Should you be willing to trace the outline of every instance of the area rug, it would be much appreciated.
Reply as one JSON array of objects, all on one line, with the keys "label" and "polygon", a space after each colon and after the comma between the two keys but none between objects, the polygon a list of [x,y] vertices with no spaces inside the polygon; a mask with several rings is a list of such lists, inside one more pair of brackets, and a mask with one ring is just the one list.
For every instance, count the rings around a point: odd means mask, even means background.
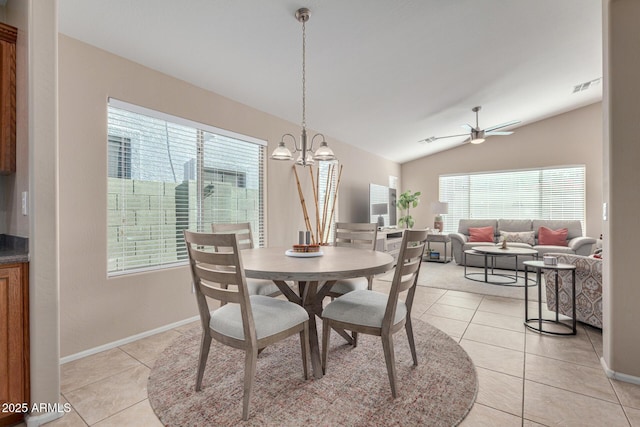
[{"label": "area rug", "polygon": [[456,426],[466,416],[475,401],[478,385],[474,365],[464,350],[446,334],[424,322],[415,320],[414,329],[419,365],[414,368],[404,330],[394,336],[399,398],[392,399],[380,338],[360,334],[357,348],[350,347],[336,333],[332,334],[326,376],[304,381],[298,336],[293,336],[265,349],[258,358],[256,381],[250,407],[250,419],[244,423],[241,419],[242,409],[244,352],[213,342],[201,391],[196,393],[194,386],[200,339],[200,327],[193,328],[170,344],[157,360],[148,380],[149,403],[164,425],[175,426],[263,425],[268,426],[401,426]]},{"label": "area rug", "polygon": [[[519,272],[518,286],[488,284],[468,279],[464,277],[464,266],[460,266],[453,262],[445,263],[423,262],[418,281],[418,286],[422,286],[450,290],[460,291],[486,295],[518,299],[524,299],[524,272]],[[393,281],[393,269],[392,271],[376,276],[375,279],[387,282]],[[528,286],[529,300],[537,301],[537,287],[533,286]],[[484,269],[480,268],[468,267],[467,269],[468,273],[483,273]],[[530,285],[534,284],[535,273],[529,273]]]}]

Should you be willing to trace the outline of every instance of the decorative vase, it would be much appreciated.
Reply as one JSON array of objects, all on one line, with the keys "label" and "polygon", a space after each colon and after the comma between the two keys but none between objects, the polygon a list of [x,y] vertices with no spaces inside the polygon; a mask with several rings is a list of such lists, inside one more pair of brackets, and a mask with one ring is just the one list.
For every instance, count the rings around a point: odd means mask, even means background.
[{"label": "decorative vase", "polygon": [[443,230],[443,220],[442,216],[439,215],[435,217],[434,222],[434,229],[436,229],[441,233]]}]

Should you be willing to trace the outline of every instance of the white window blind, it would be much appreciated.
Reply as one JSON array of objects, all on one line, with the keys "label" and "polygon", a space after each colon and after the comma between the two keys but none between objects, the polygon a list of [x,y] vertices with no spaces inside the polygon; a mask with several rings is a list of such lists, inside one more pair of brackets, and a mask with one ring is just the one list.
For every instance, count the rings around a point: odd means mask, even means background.
[{"label": "white window blind", "polygon": [[108,164],[108,275],[115,275],[187,263],[187,257],[182,230],[210,231],[212,223],[250,222],[256,246],[264,246],[264,208],[265,156],[266,142],[111,99],[108,108],[108,133],[107,142]]},{"label": "white window blind", "polygon": [[448,215],[443,215],[444,223],[444,232],[457,232],[459,219],[573,219],[581,221],[583,230],[585,229],[585,169],[584,165],[550,168],[492,172],[469,174],[443,175],[439,177],[439,200],[448,202]]}]

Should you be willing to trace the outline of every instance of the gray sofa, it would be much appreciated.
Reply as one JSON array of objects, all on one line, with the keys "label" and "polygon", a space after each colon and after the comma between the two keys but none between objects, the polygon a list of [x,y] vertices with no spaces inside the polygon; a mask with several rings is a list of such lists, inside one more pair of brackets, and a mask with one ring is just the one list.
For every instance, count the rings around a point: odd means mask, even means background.
[{"label": "gray sofa", "polygon": [[[464,265],[464,251],[476,246],[493,245],[500,243],[500,231],[511,232],[535,231],[535,245],[523,243],[508,242],[508,246],[532,248],[536,250],[540,257],[549,252],[583,255],[591,254],[593,246],[596,242],[595,238],[583,236],[581,225],[579,220],[523,220],[495,219],[464,219],[459,222],[458,232],[448,234],[451,239],[452,255],[458,265]],[[558,246],[538,245],[538,229],[542,226],[555,230],[562,228],[568,228],[567,246]],[[492,226],[494,230],[494,242],[469,242],[469,228],[481,227]],[[495,267],[505,269],[514,269],[514,259],[510,257],[497,257]],[[485,257],[468,255],[466,261],[468,266],[483,267]],[[527,257],[518,257],[518,268],[523,269],[522,262],[531,259]]]}]

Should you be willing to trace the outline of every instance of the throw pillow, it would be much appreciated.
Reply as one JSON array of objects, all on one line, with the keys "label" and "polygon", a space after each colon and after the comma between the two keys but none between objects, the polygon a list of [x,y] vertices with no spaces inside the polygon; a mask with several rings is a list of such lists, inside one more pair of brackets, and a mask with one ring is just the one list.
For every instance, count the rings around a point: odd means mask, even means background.
[{"label": "throw pillow", "polygon": [[513,232],[509,232],[500,230],[500,236],[502,241],[511,242],[524,243],[528,244],[532,246],[535,245],[535,231]]},{"label": "throw pillow", "polygon": [[494,242],[494,228],[491,226],[484,227],[478,227],[474,228],[469,226],[469,236],[470,234],[469,242]]},{"label": "throw pillow", "polygon": [[566,241],[568,233],[568,228],[563,228],[556,230],[552,230],[546,227],[540,226],[538,232],[538,245],[561,246],[568,246]]}]

